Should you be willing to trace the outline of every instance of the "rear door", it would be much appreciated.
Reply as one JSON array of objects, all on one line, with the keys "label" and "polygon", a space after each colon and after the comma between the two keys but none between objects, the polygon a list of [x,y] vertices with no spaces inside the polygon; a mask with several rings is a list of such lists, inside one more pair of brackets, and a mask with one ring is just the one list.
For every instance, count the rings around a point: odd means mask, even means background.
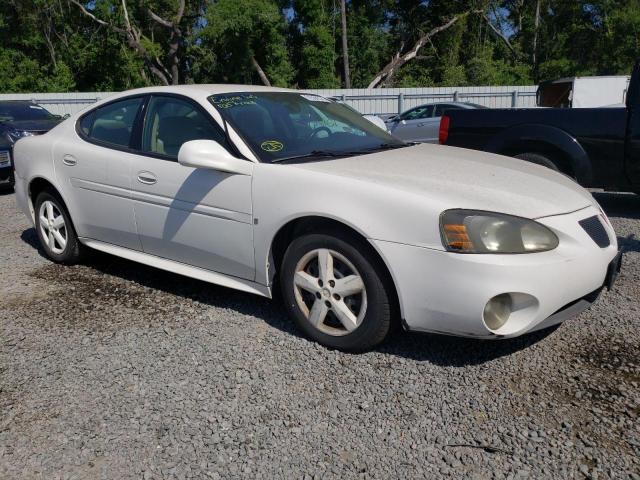
[{"label": "rear door", "polygon": [[626,101],[628,114],[625,151],[625,168],[627,176],[632,184],[637,187],[640,187],[640,62],[636,62],[630,81]]},{"label": "rear door", "polygon": [[130,172],[132,161],[136,156],[131,149],[136,121],[145,97],[137,96],[115,101],[99,107],[80,118],[76,130],[80,138],[64,137],[54,144],[53,149],[56,175],[60,184],[64,186],[69,203],[73,205],[74,223],[79,236],[97,240],[124,247],[139,250],[140,246],[134,216],[133,206],[130,196]]},{"label": "rear door", "polygon": [[421,142],[432,143],[438,143],[439,129],[441,117],[447,110],[458,109],[459,107],[449,104],[435,104],[431,115],[429,118],[425,118],[420,124],[422,138]]}]

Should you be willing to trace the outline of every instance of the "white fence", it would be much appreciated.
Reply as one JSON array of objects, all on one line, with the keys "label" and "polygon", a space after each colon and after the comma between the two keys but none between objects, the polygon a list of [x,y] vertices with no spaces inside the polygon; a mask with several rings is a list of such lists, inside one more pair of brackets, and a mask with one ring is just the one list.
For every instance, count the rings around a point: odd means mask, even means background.
[{"label": "white fence", "polygon": [[400,88],[313,90],[314,93],[342,100],[364,114],[395,114],[425,103],[432,103],[442,101],[454,101],[471,102],[493,108],[517,108],[535,107],[537,86],[486,86],[482,87],[447,87],[425,88]]},{"label": "white fence", "polygon": [[[483,87],[456,87],[357,89],[338,89],[306,90],[310,92],[342,100],[364,114],[394,114],[424,103],[431,103],[439,101],[461,101],[477,103],[492,108],[535,107],[537,86],[485,86]],[[99,100],[111,96],[114,92],[74,92],[72,93],[37,93],[15,94],[0,94],[0,100],[32,100],[46,108],[53,113],[62,115],[74,113]]]}]

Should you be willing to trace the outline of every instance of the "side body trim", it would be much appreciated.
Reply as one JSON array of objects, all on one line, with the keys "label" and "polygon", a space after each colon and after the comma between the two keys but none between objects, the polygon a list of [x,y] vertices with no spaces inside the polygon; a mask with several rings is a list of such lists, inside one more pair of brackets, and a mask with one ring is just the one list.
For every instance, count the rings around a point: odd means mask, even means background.
[{"label": "side body trim", "polygon": [[225,219],[242,223],[251,224],[251,214],[239,212],[201,204],[196,204],[150,193],[116,187],[86,180],[75,178],[71,178],[70,182],[74,187],[109,195],[132,199],[136,201],[169,207],[187,212]]},{"label": "side body trim", "polygon": [[87,238],[78,238],[82,243],[91,248],[110,254],[147,265],[210,283],[270,298],[273,296],[270,288],[252,281],[242,279],[207,270],[160,257],[91,239]]}]

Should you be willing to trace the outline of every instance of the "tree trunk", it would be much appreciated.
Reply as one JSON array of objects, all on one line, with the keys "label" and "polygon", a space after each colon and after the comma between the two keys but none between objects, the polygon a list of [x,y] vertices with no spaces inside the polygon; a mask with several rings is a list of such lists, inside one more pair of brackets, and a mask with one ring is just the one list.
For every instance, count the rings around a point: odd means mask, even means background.
[{"label": "tree trunk", "polygon": [[251,55],[251,62],[253,67],[256,71],[262,82],[264,86],[271,86],[271,84],[268,78],[262,68],[261,68],[254,55]]},{"label": "tree trunk", "polygon": [[342,44],[343,58],[344,74],[345,88],[349,89],[351,88],[350,71],[349,63],[348,42],[347,28],[346,7],[346,0],[341,0],[341,13],[342,35]]},{"label": "tree trunk", "polygon": [[416,57],[419,51],[424,45],[430,41],[431,37],[449,28],[462,18],[466,17],[471,12],[466,12],[455,16],[450,20],[444,24],[431,30],[426,34],[419,38],[409,51],[402,53],[403,47],[402,45],[399,50],[394,56],[388,64],[379,72],[375,76],[367,88],[378,88],[382,85],[384,81],[392,77],[398,69]]},{"label": "tree trunk", "polygon": [[537,0],[536,5],[534,25],[533,49],[532,56],[532,62],[534,74],[537,72],[537,50],[538,34],[540,19],[540,0]]}]

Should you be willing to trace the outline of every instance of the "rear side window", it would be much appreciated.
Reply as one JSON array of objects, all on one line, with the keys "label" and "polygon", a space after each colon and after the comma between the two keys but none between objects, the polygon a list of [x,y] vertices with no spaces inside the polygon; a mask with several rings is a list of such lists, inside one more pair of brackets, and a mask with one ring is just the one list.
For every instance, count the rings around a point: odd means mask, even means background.
[{"label": "rear side window", "polygon": [[436,117],[441,117],[446,111],[453,110],[457,110],[462,108],[456,105],[446,104],[440,104],[436,106],[435,111],[433,116]]},{"label": "rear side window", "polygon": [[99,142],[115,146],[126,147],[130,146],[133,129],[136,117],[142,101],[141,97],[114,102],[99,108],[82,117],[79,124],[81,132],[90,139]]}]

